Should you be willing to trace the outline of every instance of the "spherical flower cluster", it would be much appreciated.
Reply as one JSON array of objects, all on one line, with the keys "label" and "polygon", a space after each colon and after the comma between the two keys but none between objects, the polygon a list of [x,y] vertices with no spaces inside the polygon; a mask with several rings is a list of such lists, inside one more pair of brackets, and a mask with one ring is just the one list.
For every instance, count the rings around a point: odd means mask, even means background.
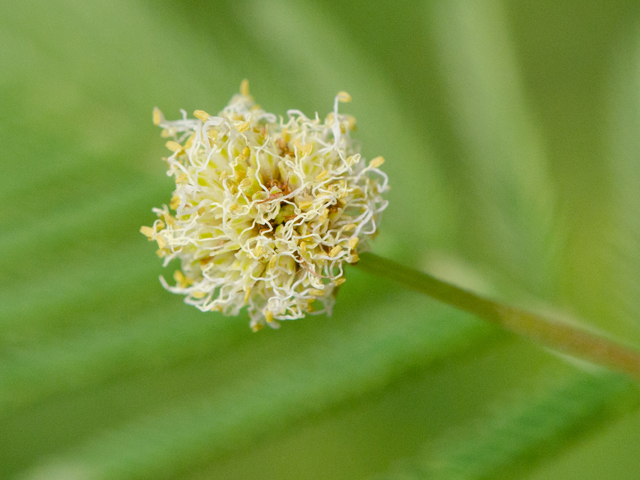
[{"label": "spherical flower cluster", "polygon": [[377,168],[385,161],[380,156],[367,163],[350,135],[356,119],[338,112],[338,103],[351,101],[347,92],[340,92],[335,99],[334,111],[321,121],[318,115],[310,119],[297,109],[288,111],[286,120],[264,111],[252,100],[245,80],[240,91],[216,117],[198,109],[191,120],[183,110],[181,120],[167,121],[157,108],[153,113],[154,123],[163,128],[163,136],[170,138],[166,146],[174,153],[167,159],[168,175],[175,178],[176,187],[170,204],[153,210],[159,218],[149,227],[142,227],[141,232],[151,240],[157,241],[165,265],[178,258],[182,267],[174,273],[175,285],[170,285],[161,277],[162,285],[171,292],[186,295],[185,302],[205,311],[219,311],[235,316],[246,305],[255,331],[266,325],[276,328],[279,320],[298,319],[311,312],[330,314],[338,286],[345,282],[343,265],[358,262],[358,254],[376,232],[380,214],[388,205],[381,195],[389,187],[386,175]]}]

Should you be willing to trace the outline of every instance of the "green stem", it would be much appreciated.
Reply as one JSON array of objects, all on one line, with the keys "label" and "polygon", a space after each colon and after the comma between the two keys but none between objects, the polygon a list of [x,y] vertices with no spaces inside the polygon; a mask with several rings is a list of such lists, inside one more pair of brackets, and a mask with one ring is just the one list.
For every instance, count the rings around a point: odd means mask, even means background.
[{"label": "green stem", "polygon": [[640,380],[640,351],[623,345],[604,337],[558,321],[547,319],[538,315],[490,300],[415,270],[370,253],[363,253],[357,266],[362,270],[394,280],[411,289],[432,297],[442,302],[476,315],[507,330],[563,352],[625,373]]}]

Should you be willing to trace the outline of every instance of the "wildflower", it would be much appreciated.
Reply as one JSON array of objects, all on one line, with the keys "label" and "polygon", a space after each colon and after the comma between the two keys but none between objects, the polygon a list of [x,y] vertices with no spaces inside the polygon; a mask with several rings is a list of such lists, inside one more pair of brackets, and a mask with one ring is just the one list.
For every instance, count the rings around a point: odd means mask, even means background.
[{"label": "wildflower", "polygon": [[227,107],[214,117],[199,109],[194,112],[195,119],[189,119],[184,111],[182,120],[167,121],[157,108],[153,113],[154,124],[162,127],[169,151],[167,174],[175,179],[176,187],[169,205],[153,209],[158,218],[151,227],[142,227],[141,232],[158,243],[158,253],[166,266],[174,259],[180,259],[181,269],[174,273],[174,286],[159,278],[165,288],[172,292],[186,295],[185,302],[205,311],[220,311],[227,315],[236,315],[247,305],[252,327],[256,331],[266,325],[278,328],[277,320],[298,319],[309,313],[331,313],[337,287],[345,282],[343,265],[358,262],[358,255],[376,232],[380,215],[389,203],[380,196],[388,188],[386,175],[378,169],[385,159],[378,157],[367,163],[349,134],[356,124],[353,117],[338,113],[338,103],[351,100],[345,91],[335,97],[334,110],[323,120],[307,117],[297,109],[288,111],[286,120],[266,112],[253,102],[246,79]]}]

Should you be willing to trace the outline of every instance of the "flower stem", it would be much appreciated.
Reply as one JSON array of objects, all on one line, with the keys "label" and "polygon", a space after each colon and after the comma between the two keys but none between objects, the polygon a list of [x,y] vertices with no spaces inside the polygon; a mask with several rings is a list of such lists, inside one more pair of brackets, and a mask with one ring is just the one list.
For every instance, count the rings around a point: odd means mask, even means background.
[{"label": "flower stem", "polygon": [[598,334],[589,332],[566,323],[548,319],[532,313],[482,297],[478,295],[437,279],[431,276],[370,253],[363,253],[357,266],[362,270],[391,279],[411,289],[432,297],[442,302],[476,315],[507,330],[560,351],[627,374],[640,380],[640,351],[613,341]]}]

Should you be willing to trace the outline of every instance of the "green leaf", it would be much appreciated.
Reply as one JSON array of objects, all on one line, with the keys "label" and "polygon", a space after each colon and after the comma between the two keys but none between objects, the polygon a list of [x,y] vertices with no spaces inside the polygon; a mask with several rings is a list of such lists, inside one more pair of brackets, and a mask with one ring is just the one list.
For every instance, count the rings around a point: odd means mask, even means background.
[{"label": "green leaf", "polygon": [[613,245],[612,252],[607,257],[611,270],[611,279],[609,294],[610,309],[621,323],[620,328],[637,339],[640,333],[640,249],[640,193],[638,187],[640,183],[640,141],[638,135],[640,128],[640,44],[636,34],[631,38],[625,37],[624,47],[618,53],[612,74],[610,94],[610,138],[612,182],[613,186],[610,196],[610,207],[612,222],[610,237]]},{"label": "green leaf", "polygon": [[[312,348],[282,349],[277,357],[269,356],[272,345],[264,352],[257,346],[247,342],[229,355],[230,359],[253,359],[254,370],[247,375],[221,383],[209,394],[152,412],[144,417],[101,434],[36,470],[25,478],[44,478],[76,470],[83,478],[120,479],[138,479],[176,476],[185,469],[235,448],[241,448],[265,432],[283,427],[294,420],[386,384],[412,366],[430,364],[463,350],[489,335],[491,329],[440,306],[432,305],[425,309],[423,299],[401,294],[393,300],[377,305],[375,318],[370,315],[371,309],[358,309],[350,313],[350,323],[336,330],[334,326],[314,331]],[[289,340],[279,334],[281,341]],[[388,321],[393,315],[397,321]]]},{"label": "green leaf", "polygon": [[511,38],[499,2],[457,0],[446,2],[436,2],[428,6],[425,27],[435,39],[442,74],[446,83],[454,133],[461,145],[456,187],[463,199],[466,212],[461,233],[465,251],[474,260],[527,288],[531,292],[539,295],[551,292],[555,282],[553,240],[555,221],[554,192],[540,135],[529,111]]},{"label": "green leaf", "polygon": [[377,478],[404,480],[431,479],[472,480],[506,478],[519,478],[525,471],[542,458],[556,455],[578,437],[611,420],[619,417],[638,405],[640,397],[637,387],[626,379],[617,375],[584,373],[573,375],[545,389],[533,397],[525,397],[514,403],[497,405],[494,415],[478,421],[475,425],[438,440],[425,449],[426,453],[411,460],[397,470]]}]

